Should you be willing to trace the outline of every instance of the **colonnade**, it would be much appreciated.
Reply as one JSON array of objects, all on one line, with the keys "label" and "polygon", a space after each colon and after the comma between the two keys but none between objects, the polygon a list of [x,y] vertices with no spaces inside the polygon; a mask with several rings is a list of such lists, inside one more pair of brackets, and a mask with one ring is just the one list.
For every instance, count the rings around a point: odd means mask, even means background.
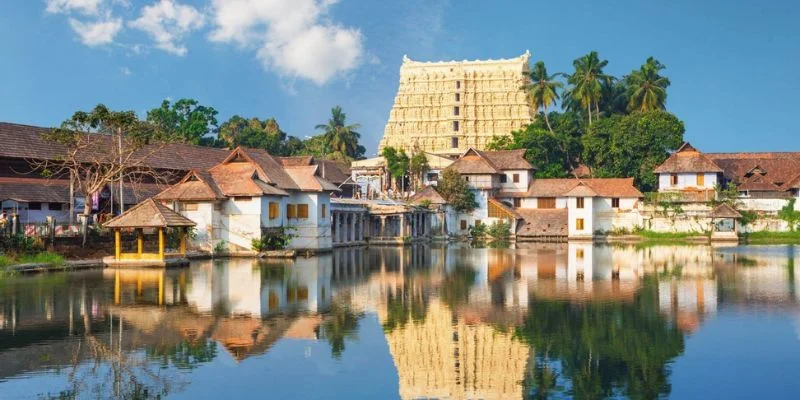
[{"label": "colonnade", "polygon": [[402,213],[375,215],[371,216],[372,220],[371,229],[371,236],[386,238],[403,238],[408,237],[412,239],[424,237],[430,233],[431,225],[429,217],[430,213],[420,212],[412,212],[410,213]]},{"label": "colonnade", "polygon": [[332,210],[331,214],[332,222],[331,228],[332,236],[332,241],[334,245],[343,245],[361,242],[365,242],[368,234],[367,226],[368,222],[368,217],[366,211],[356,211]]}]

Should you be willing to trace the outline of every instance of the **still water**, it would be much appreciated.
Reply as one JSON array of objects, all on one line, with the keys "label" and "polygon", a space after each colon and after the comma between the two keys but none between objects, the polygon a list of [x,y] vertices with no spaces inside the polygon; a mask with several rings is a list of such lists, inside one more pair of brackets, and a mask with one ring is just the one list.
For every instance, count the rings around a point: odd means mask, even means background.
[{"label": "still water", "polygon": [[267,262],[239,259],[193,262],[190,268],[175,270],[107,270],[0,279],[0,398],[280,398],[456,398],[510,399],[521,398],[796,398],[800,395],[800,278],[793,267],[797,251],[793,246],[711,248],[706,246],[615,247],[586,244],[548,244],[509,249],[474,249],[460,246],[348,249],[319,257]]}]

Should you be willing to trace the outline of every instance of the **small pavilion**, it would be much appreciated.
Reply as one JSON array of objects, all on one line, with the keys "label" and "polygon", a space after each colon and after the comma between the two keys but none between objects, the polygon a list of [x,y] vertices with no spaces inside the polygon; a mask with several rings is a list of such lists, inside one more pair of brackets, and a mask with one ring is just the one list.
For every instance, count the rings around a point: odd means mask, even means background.
[{"label": "small pavilion", "polygon": [[714,208],[709,215],[712,219],[713,231],[711,237],[711,241],[738,241],[738,235],[736,229],[736,220],[742,218],[742,214],[729,205],[723,203]]},{"label": "small pavilion", "polygon": [[[115,256],[105,258],[103,263],[113,266],[166,266],[186,261],[183,258],[186,252],[186,239],[187,229],[196,225],[194,222],[151,198],[144,201],[126,211],[122,214],[108,221],[103,227],[114,229],[115,243]],[[179,260],[168,260],[165,256],[165,228],[178,228],[180,233]],[[137,251],[133,253],[123,253],[121,245],[121,229],[135,229],[137,239]],[[158,235],[158,248],[156,253],[150,253],[144,252],[144,228],[156,230]]]}]

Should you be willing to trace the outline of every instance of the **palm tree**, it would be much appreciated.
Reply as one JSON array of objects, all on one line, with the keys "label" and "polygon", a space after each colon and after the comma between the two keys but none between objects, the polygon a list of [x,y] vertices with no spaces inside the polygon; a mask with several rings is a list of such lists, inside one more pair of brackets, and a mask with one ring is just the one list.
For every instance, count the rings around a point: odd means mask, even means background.
[{"label": "palm tree", "polygon": [[559,97],[559,92],[563,87],[563,83],[555,80],[561,74],[557,73],[552,75],[548,75],[545,65],[541,60],[535,63],[533,70],[530,73],[531,83],[522,87],[528,91],[529,100],[534,110],[538,113],[539,109],[543,110],[545,121],[547,126],[552,134],[553,130],[550,124],[548,114],[548,106],[555,105]]},{"label": "palm tree", "polygon": [[573,61],[575,72],[568,77],[567,81],[571,85],[567,92],[568,96],[574,101],[578,101],[582,109],[586,109],[590,124],[591,126],[593,107],[596,117],[599,113],[599,104],[602,97],[603,86],[603,82],[609,82],[613,80],[611,76],[604,74],[603,70],[608,64],[608,60],[600,60],[597,51],[592,51],[589,53]]},{"label": "palm tree", "polygon": [[628,99],[628,111],[648,111],[658,109],[665,110],[666,96],[666,89],[670,84],[670,79],[659,75],[659,72],[666,67],[651,56],[646,61],[639,69],[631,72],[631,74],[625,77]]},{"label": "palm tree", "polygon": [[356,130],[361,128],[359,124],[346,125],[346,115],[339,105],[331,109],[331,117],[326,124],[317,125],[314,129],[323,130],[323,138],[326,145],[331,152],[347,160],[352,159],[357,159],[362,156],[365,150],[363,146],[359,145],[360,134]]}]

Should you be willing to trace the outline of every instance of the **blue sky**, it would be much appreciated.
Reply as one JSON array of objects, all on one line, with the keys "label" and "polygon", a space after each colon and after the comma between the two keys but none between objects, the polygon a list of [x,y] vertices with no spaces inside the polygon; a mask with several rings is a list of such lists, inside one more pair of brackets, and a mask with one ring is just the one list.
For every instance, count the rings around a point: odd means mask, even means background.
[{"label": "blue sky", "polygon": [[133,109],[142,115],[165,99],[194,98],[219,110],[221,122],[235,114],[250,117],[275,117],[286,132],[301,138],[315,133],[313,126],[326,120],[333,106],[341,104],[351,121],[361,123],[363,140],[371,156],[380,138],[398,85],[398,72],[403,54],[418,60],[482,59],[514,57],[529,49],[534,60],[544,60],[551,72],[570,70],[572,60],[593,49],[610,62],[606,72],[620,76],[637,67],[651,54],[664,63],[672,85],[668,91],[668,108],[686,123],[686,138],[703,151],[800,151],[800,136],[796,133],[800,83],[797,67],[800,56],[800,4],[790,1],[759,2],[732,0],[693,1],[669,0],[545,2],[541,1],[405,0],[0,0],[0,120],[38,125],[56,125],[77,110],[103,103],[115,109]]}]

